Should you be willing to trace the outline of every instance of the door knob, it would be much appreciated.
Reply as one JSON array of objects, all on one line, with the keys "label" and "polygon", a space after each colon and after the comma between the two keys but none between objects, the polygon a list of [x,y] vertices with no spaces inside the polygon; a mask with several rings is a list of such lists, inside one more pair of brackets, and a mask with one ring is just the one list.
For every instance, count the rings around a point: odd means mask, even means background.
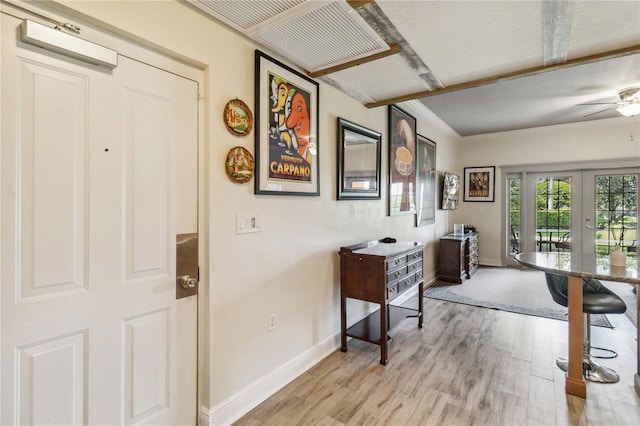
[{"label": "door knob", "polygon": [[180,279],[181,286],[186,289],[191,289],[196,287],[198,283],[198,282],[197,278],[192,277],[189,275],[182,275]]}]

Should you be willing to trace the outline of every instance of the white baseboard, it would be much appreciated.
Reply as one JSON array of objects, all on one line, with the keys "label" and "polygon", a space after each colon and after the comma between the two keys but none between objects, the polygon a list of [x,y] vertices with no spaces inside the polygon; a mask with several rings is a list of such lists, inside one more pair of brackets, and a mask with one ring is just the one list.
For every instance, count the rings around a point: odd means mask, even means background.
[{"label": "white baseboard", "polygon": [[[286,385],[340,347],[340,333],[337,333],[280,367],[276,370],[211,409],[202,406],[199,413],[199,426],[217,426],[228,425],[234,422],[271,396]],[[394,304],[400,304],[418,293],[418,285],[407,291],[394,300]],[[430,282],[436,277],[434,272],[429,277],[425,277],[425,284]]]},{"label": "white baseboard", "polygon": [[199,424],[205,426],[229,425],[247,413],[272,395],[337,349],[340,345],[340,332],[326,339],[317,345],[283,365],[271,373],[212,408],[201,407],[199,414]]}]

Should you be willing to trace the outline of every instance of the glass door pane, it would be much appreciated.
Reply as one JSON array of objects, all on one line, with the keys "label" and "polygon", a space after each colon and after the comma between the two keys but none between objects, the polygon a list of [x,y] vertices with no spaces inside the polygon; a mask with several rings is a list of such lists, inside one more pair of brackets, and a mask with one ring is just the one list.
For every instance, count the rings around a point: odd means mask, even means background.
[{"label": "glass door pane", "polygon": [[545,176],[534,179],[536,191],[536,231],[537,239],[536,243],[538,251],[571,251],[571,228],[572,222],[571,218],[572,182],[571,176]]},{"label": "glass door pane", "polygon": [[638,236],[637,214],[638,208],[638,174],[596,174],[593,181],[595,188],[595,206],[591,207],[591,211],[595,211],[595,230],[593,230],[593,248],[589,251],[601,254],[607,254],[614,250],[616,245],[620,246],[628,256],[637,256]]},{"label": "glass door pane", "polygon": [[580,225],[582,221],[582,205],[579,201],[576,206],[575,200],[580,200],[582,192],[582,171],[559,171],[553,172],[530,173],[526,175],[526,192],[522,198],[521,250],[527,252],[535,251],[552,252],[559,252],[580,251],[582,242]]},{"label": "glass door pane", "polygon": [[520,242],[521,204],[521,180],[519,176],[517,177],[508,177],[509,199],[509,221],[508,225],[510,229],[509,257],[512,257],[521,252]]}]

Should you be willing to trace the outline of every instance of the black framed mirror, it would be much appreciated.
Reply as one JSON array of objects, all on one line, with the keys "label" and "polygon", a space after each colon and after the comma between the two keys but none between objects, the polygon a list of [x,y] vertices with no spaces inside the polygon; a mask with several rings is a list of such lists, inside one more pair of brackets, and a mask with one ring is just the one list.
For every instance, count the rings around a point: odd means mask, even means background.
[{"label": "black framed mirror", "polygon": [[372,130],[342,118],[338,118],[338,132],[337,139],[338,143],[337,168],[338,173],[337,186],[337,200],[370,199],[380,199],[381,169],[381,133]]}]

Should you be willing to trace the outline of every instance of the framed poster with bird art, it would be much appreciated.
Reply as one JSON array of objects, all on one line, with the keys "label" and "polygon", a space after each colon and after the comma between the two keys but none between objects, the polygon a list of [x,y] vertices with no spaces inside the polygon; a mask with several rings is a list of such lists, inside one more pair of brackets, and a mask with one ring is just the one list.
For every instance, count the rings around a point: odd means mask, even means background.
[{"label": "framed poster with bird art", "polygon": [[256,173],[255,194],[320,196],[319,170],[319,142],[318,127],[319,87],[318,83],[256,49],[255,56],[255,143]]}]

